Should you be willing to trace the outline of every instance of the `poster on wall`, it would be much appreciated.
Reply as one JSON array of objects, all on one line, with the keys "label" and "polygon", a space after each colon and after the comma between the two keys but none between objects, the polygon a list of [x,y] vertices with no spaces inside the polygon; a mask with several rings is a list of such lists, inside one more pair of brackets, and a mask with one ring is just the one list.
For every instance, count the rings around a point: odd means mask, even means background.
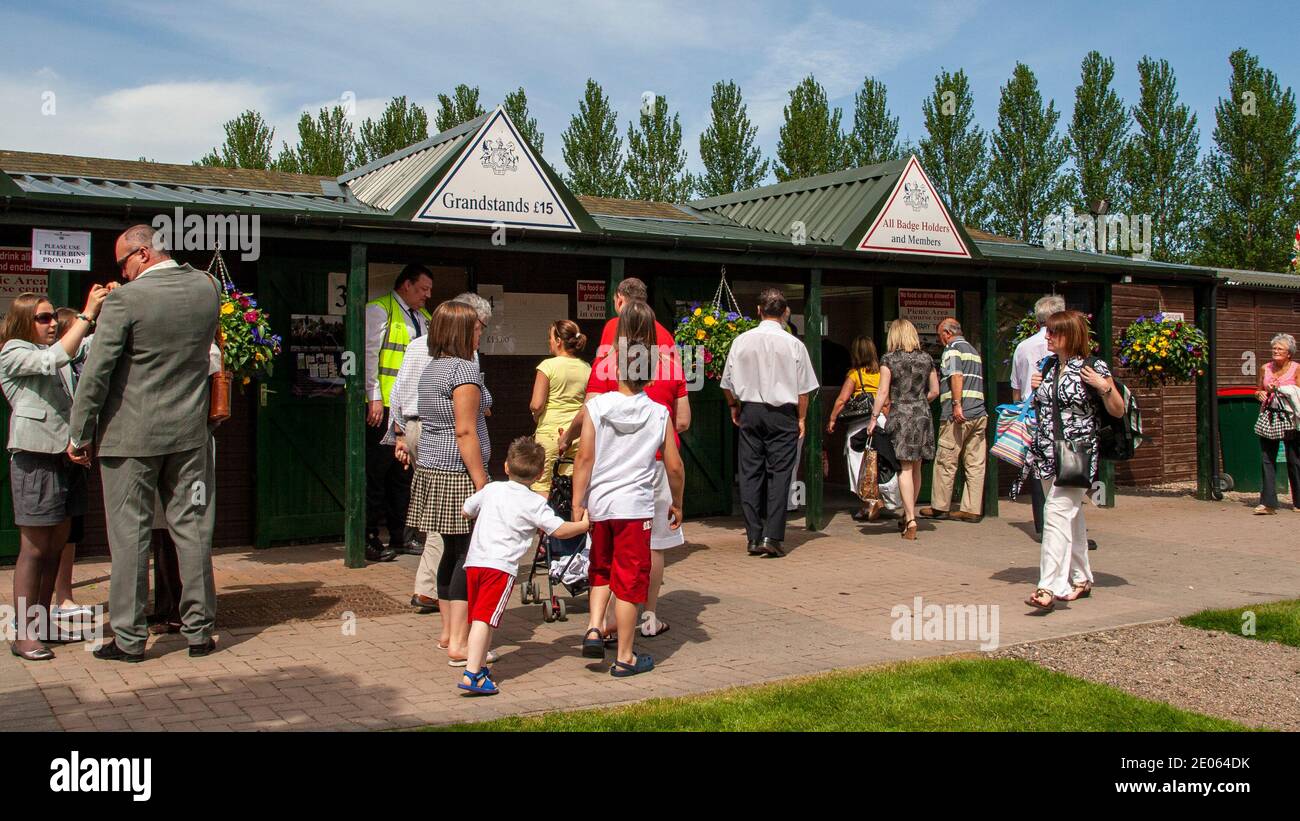
[{"label": "poster on wall", "polygon": [[69,270],[90,271],[91,235],[90,231],[64,231],[33,228],[32,233],[32,241],[30,261],[33,268],[48,270]]},{"label": "poster on wall", "polygon": [[31,267],[31,249],[24,247],[0,247],[0,320],[7,314],[15,298],[22,293],[29,292],[41,294],[49,292],[48,275],[43,271],[39,271]]},{"label": "poster on wall", "polygon": [[603,280],[578,280],[576,284],[577,294],[576,320],[603,320],[607,319],[606,310],[606,291],[607,283]]},{"label": "poster on wall", "polygon": [[945,318],[956,315],[956,290],[910,289],[900,288],[898,292],[898,316],[913,322],[924,346],[932,354],[936,354],[941,348],[937,337],[938,324]]},{"label": "poster on wall", "polygon": [[342,364],[344,348],[344,320],[343,316],[291,314],[290,349],[295,369],[292,386],[292,395],[300,397],[342,396],[344,391]]},{"label": "poster on wall", "polygon": [[[494,308],[491,323],[482,336],[480,352],[486,355],[525,355],[546,356],[550,353],[548,343],[550,326],[557,320],[568,318],[568,294],[519,293],[505,292],[499,297],[494,297]],[[480,286],[479,293],[485,296],[485,286]]]}]

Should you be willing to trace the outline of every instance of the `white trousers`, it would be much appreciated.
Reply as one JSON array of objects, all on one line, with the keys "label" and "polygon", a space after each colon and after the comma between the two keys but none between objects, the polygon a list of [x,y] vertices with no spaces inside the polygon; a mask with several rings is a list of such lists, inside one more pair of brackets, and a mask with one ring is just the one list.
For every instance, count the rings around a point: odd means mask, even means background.
[{"label": "white trousers", "polygon": [[1065,596],[1071,592],[1073,583],[1093,582],[1093,576],[1089,565],[1085,518],[1083,510],[1085,488],[1056,487],[1052,479],[1041,480],[1045,496],[1044,523],[1041,548],[1039,588],[1050,590],[1055,596]]}]

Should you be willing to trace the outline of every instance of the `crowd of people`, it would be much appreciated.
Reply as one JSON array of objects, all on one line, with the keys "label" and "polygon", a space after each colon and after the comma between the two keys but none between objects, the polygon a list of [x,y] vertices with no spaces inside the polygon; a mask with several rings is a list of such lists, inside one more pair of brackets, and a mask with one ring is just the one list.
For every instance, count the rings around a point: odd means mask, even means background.
[{"label": "crowd of people", "polygon": [[[684,544],[682,435],[692,424],[686,377],[672,334],[657,322],[640,279],[622,279],[591,364],[582,357],[588,340],[574,321],[557,318],[546,331],[549,356],[537,364],[528,404],[535,432],[511,441],[494,482],[490,419],[495,405],[477,353],[493,306],[471,291],[428,308],[434,277],[423,265],[407,265],[388,293],[366,305],[366,558],[376,563],[418,553],[411,603],[421,614],[441,613],[437,647],[462,674],[456,686],[473,694],[494,695],[492,636],[507,606],[521,562],[536,562],[545,545],[577,542],[587,553],[590,608],[581,655],[603,661],[613,649],[612,677],[650,672],[655,660],[636,646],[671,629],[657,612],[668,550]],[[103,481],[112,567],[110,606],[113,638],[94,651],[98,659],[139,662],[148,632],[180,632],[194,657],[216,651],[212,546],[215,462],[207,378],[222,367],[217,331],[219,285],[155,247],[149,226],[135,226],[121,235],[114,248],[124,283],[92,287],[83,310],[58,309],[37,293],[18,296],[0,328],[0,385],[12,409],[8,441],[14,514],[22,539],[13,585],[21,623],[10,652],[32,662],[53,658],[52,618],[81,612],[71,595],[71,549],[85,523],[87,467],[96,455]],[[901,538],[917,541],[919,519],[980,523],[990,439],[983,359],[952,316],[936,326],[943,350],[937,364],[908,319],[890,322],[883,357],[865,336],[850,347],[851,366],[829,413],[827,432],[842,424],[851,490],[862,487],[868,448],[891,464]],[[1126,408],[1107,363],[1093,356],[1087,318],[1048,295],[1034,306],[1040,330],[1015,348],[1011,379],[1014,400],[1031,405],[1037,420],[1024,464],[1041,545],[1040,577],[1026,604],[1041,610],[1090,596],[1093,582],[1083,501],[1099,470],[1098,431]],[[734,339],[719,382],[738,432],[738,481],[749,555],[773,559],[784,557],[787,501],[818,380],[804,343],[787,331],[791,308],[779,288],[758,294],[759,325]],[[1300,403],[1294,338],[1280,334],[1258,382],[1263,489],[1257,514],[1276,513],[1275,459],[1284,447],[1294,502],[1300,483],[1295,420]],[[145,616],[150,545],[155,549],[154,625]],[[933,461],[929,506],[917,508],[925,461]],[[874,522],[882,508],[865,502],[854,518]],[[960,501],[953,498],[959,468],[965,479]],[[930,406],[940,401],[937,434]]]}]

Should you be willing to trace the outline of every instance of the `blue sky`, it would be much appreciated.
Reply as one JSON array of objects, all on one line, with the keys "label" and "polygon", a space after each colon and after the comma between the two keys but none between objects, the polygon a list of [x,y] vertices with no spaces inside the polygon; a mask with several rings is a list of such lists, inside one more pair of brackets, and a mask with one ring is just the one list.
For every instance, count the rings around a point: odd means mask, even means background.
[{"label": "blue sky", "polygon": [[646,90],[665,95],[681,116],[691,168],[698,168],[698,135],[707,124],[710,86],[721,78],[740,83],[765,152],[773,154],[788,90],[809,72],[818,77],[850,126],[853,94],[868,73],[885,82],[904,137],[923,136],[920,106],[940,68],[963,68],[971,77],[978,120],[986,129],[994,124],[999,91],[1018,60],[1029,65],[1068,123],[1081,57],[1094,47],[1117,62],[1116,88],[1128,104],[1137,98],[1136,62],[1143,54],[1170,60],[1183,97],[1198,114],[1204,148],[1210,145],[1214,105],[1227,88],[1229,52],[1245,46],[1278,75],[1284,87],[1300,83],[1300,14],[1294,3],[1129,2],[1043,3],[1017,2],[693,3],[672,1],[531,3],[323,2],[314,4],[218,0],[197,4],[46,2],[40,5],[0,0],[0,112],[0,148],[188,163],[221,141],[221,124],[248,107],[258,109],[277,127],[276,141],[295,141],[297,114],[354,95],[359,120],[377,114],[390,96],[404,94],[435,112],[437,95],[462,82],[480,86],[485,106],[522,84],[546,138],[543,154],[561,169],[560,137],[591,75],[611,94],[624,131]]}]

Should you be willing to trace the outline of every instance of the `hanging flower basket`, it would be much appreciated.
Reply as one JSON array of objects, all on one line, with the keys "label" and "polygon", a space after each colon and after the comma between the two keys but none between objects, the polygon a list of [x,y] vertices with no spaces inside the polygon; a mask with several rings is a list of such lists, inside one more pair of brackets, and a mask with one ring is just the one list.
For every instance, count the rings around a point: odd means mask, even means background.
[{"label": "hanging flower basket", "polygon": [[1119,364],[1138,374],[1149,388],[1190,381],[1205,374],[1208,367],[1208,342],[1203,331],[1185,321],[1167,320],[1162,312],[1151,317],[1141,316],[1126,328],[1120,338],[1118,348]]},{"label": "hanging flower basket", "polygon": [[718,290],[712,300],[705,302],[692,302],[687,312],[679,318],[674,333],[674,338],[682,353],[683,367],[688,374],[703,372],[706,379],[717,380],[721,377],[732,342],[740,334],[757,326],[759,322],[743,315],[726,282],[724,268]]},{"label": "hanging flower basket", "polygon": [[242,292],[236,288],[218,251],[208,267],[208,272],[221,281],[222,289],[219,318],[224,341],[224,365],[241,386],[246,386],[255,378],[271,377],[274,357],[281,352],[282,336],[273,333],[268,314],[259,307],[251,292]]}]

